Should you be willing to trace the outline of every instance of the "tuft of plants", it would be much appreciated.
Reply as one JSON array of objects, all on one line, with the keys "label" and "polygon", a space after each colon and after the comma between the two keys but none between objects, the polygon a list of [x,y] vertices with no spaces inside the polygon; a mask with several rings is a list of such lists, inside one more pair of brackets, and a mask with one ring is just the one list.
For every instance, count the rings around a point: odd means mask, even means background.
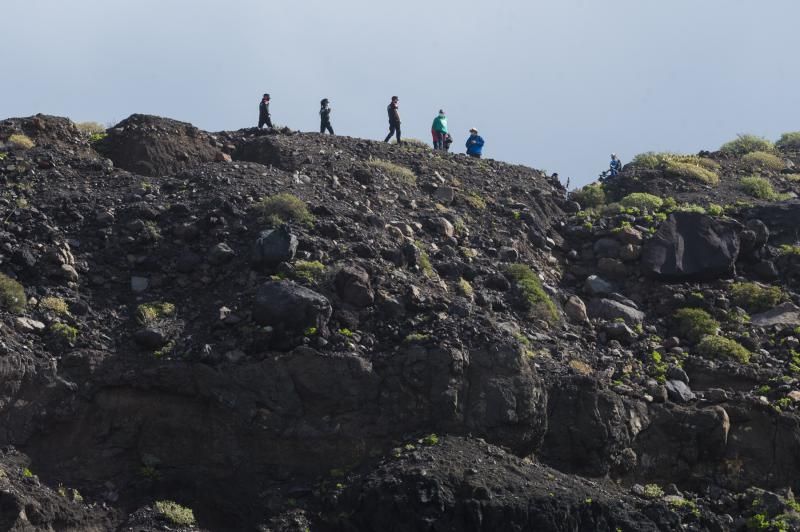
[{"label": "tuft of plants", "polygon": [[662,198],[648,193],[636,192],[626,196],[619,202],[623,207],[630,208],[636,208],[642,211],[655,211],[662,207],[664,202]]},{"label": "tuft of plants", "polygon": [[800,245],[791,245],[785,244],[780,246],[779,251],[780,255],[787,255],[800,256]]},{"label": "tuft of plants", "polygon": [[4,274],[0,273],[0,307],[12,313],[21,313],[25,308],[27,302],[23,286],[20,283]]},{"label": "tuft of plants", "polygon": [[750,134],[739,134],[736,139],[723,144],[719,150],[730,155],[741,156],[754,152],[770,152],[774,150],[774,146],[772,142],[762,137]]},{"label": "tuft of plants", "polygon": [[155,508],[158,513],[170,522],[179,526],[193,526],[196,524],[196,520],[192,510],[173,501],[167,500],[163,500],[155,502]]},{"label": "tuft of plants", "polygon": [[76,128],[86,137],[87,137],[90,143],[94,143],[107,137],[106,128],[101,124],[97,122],[90,122],[84,122],[76,123]]},{"label": "tuft of plants", "polygon": [[[404,147],[421,149],[419,148],[432,149],[432,146],[424,141],[416,138],[403,138],[401,146]],[[398,143],[393,139],[390,143],[395,145]]]},{"label": "tuft of plants", "polygon": [[23,134],[13,134],[8,137],[8,142],[16,148],[18,149],[25,150],[33,148],[35,145],[33,141],[27,136]]},{"label": "tuft of plants", "polygon": [[682,178],[697,180],[710,185],[715,185],[719,184],[720,179],[718,174],[713,170],[703,166],[701,164],[687,161],[671,160],[666,163],[665,172],[670,175]]},{"label": "tuft of plants", "polygon": [[78,332],[78,328],[62,323],[54,323],[51,327],[51,333],[57,338],[71,344],[77,340]]},{"label": "tuft of plants", "polygon": [[425,342],[431,338],[430,334],[418,333],[411,333],[406,336],[403,341],[405,343],[421,343]]},{"label": "tuft of plants", "polygon": [[325,265],[318,261],[311,261],[297,260],[294,265],[294,273],[295,277],[303,279],[309,282],[316,282],[324,276],[326,269]]},{"label": "tuft of plants", "polygon": [[743,192],[752,197],[765,200],[773,200],[778,199],[779,196],[773,187],[772,183],[766,178],[758,176],[750,176],[746,177],[742,177],[739,181],[739,187]]},{"label": "tuft of plants", "polygon": [[644,486],[644,497],[650,499],[658,499],[664,496],[664,491],[659,485],[655,484],[648,484]]},{"label": "tuft of plants", "polygon": [[477,210],[485,210],[487,206],[486,202],[483,197],[479,194],[475,192],[469,192],[463,196],[464,201],[473,208]]},{"label": "tuft of plants", "polygon": [[558,311],[553,301],[545,291],[537,274],[526,265],[520,263],[516,263],[509,266],[507,271],[509,275],[515,282],[527,310],[535,317],[543,319],[550,323],[558,322]]},{"label": "tuft of plants", "polygon": [[678,334],[681,337],[693,343],[699,342],[705,335],[716,335],[720,325],[707,311],[697,308],[681,308],[675,312],[674,317],[676,321]]},{"label": "tuft of plants", "polygon": [[435,273],[434,269],[430,260],[429,256],[425,250],[424,245],[421,241],[417,240],[415,244],[420,253],[419,262],[419,266],[425,276],[430,278],[434,277]]},{"label": "tuft of plants", "polygon": [[762,285],[754,282],[742,282],[738,283],[734,283],[731,288],[731,299],[734,304],[743,308],[751,313],[756,313],[768,310],[776,306],[782,300],[784,295],[782,291],[779,287]]},{"label": "tuft of plants", "polygon": [[742,163],[751,171],[763,170],[764,171],[780,172],[786,167],[785,162],[778,156],[773,153],[758,151],[746,154],[741,158]]},{"label": "tuft of plants", "polygon": [[438,436],[438,435],[432,433],[422,438],[421,443],[425,445],[430,446],[436,445],[438,444],[440,440]]},{"label": "tuft of plants", "polygon": [[366,165],[371,168],[382,173],[391,180],[401,182],[410,185],[416,183],[417,178],[413,171],[405,167],[392,162],[380,159],[375,159],[367,161]]},{"label": "tuft of plants", "polygon": [[581,208],[585,209],[597,207],[605,204],[606,200],[605,190],[602,184],[598,183],[594,183],[575,190],[570,193],[570,198],[580,204]]},{"label": "tuft of plants", "polygon": [[741,363],[745,364],[749,362],[751,354],[744,346],[733,340],[721,336],[707,335],[697,344],[696,349],[697,354],[707,358],[728,359],[734,359]]},{"label": "tuft of plants", "polygon": [[138,305],[135,316],[137,321],[142,325],[149,325],[165,318],[175,316],[176,308],[174,304],[167,302],[153,302]]},{"label": "tuft of plants", "polygon": [[460,278],[457,284],[457,292],[461,295],[465,297],[470,298],[474,295],[474,290],[472,286],[466,279]]},{"label": "tuft of plants", "polygon": [[290,193],[280,193],[275,195],[263,197],[257,206],[264,221],[273,226],[277,226],[292,221],[307,225],[313,224],[314,218],[309,211],[304,201]]},{"label": "tuft of plants", "polygon": [[61,298],[49,296],[42,299],[39,303],[39,307],[45,310],[48,310],[60,315],[69,315],[69,309],[67,304],[65,300]]},{"label": "tuft of plants", "polygon": [[789,132],[782,134],[779,140],[775,144],[776,148],[783,150],[800,150],[800,130],[795,132]]}]

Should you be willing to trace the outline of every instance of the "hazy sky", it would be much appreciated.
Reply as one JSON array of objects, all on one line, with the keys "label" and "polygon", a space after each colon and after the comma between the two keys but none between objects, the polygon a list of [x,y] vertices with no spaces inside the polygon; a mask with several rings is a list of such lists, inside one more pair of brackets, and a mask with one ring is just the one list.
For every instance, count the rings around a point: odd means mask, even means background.
[{"label": "hazy sky", "polygon": [[486,140],[486,156],[554,171],[580,185],[590,181],[607,166],[608,154],[615,150],[625,162],[638,152],[651,150],[694,151],[713,148],[745,131],[776,139],[782,131],[800,130],[799,0],[441,0],[405,0],[393,3],[377,0],[6,0],[0,6],[0,117],[25,116],[39,112],[107,123],[118,121],[135,112],[157,114],[187,121],[207,130],[234,129],[255,125],[261,93],[271,92],[273,122],[306,131],[317,130],[319,99],[331,99],[336,133],[378,139],[387,134],[386,106],[391,95],[399,94],[404,135],[430,141],[430,124],[439,108],[445,108],[459,152],[471,125],[478,127]]}]

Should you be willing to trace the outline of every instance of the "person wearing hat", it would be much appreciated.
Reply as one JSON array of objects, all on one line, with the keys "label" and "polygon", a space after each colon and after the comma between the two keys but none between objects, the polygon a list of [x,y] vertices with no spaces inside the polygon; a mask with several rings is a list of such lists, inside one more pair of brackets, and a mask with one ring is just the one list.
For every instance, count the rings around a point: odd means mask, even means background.
[{"label": "person wearing hat", "polygon": [[402,145],[401,138],[401,133],[400,124],[401,124],[399,112],[399,104],[398,106],[399,98],[396,96],[392,96],[390,104],[387,107],[389,122],[389,132],[384,142],[387,142],[391,139],[392,135],[396,133],[397,143]]},{"label": "person wearing hat", "polygon": [[611,160],[609,166],[609,175],[613,177],[618,175],[622,168],[622,164],[615,153],[611,153]]},{"label": "person wearing hat", "polygon": [[320,134],[324,134],[326,130],[332,135],[334,135],[334,133],[330,120],[331,109],[329,105],[329,100],[326,98],[320,101],[321,106],[320,113],[321,122],[320,129]]},{"label": "person wearing hat", "polygon": [[431,131],[433,138],[433,146],[434,150],[444,150],[444,146],[445,138],[448,132],[447,123],[447,119],[444,111],[440,109],[438,115],[434,118]]},{"label": "person wearing hat", "polygon": [[466,142],[467,154],[471,157],[477,158],[481,158],[482,154],[482,149],[484,145],[484,139],[478,134],[478,130],[474,127],[470,129],[470,135]]},{"label": "person wearing hat", "polygon": [[266,124],[270,129],[274,126],[271,121],[271,116],[269,111],[270,95],[265,93],[259,106],[259,119],[258,128],[260,129]]}]

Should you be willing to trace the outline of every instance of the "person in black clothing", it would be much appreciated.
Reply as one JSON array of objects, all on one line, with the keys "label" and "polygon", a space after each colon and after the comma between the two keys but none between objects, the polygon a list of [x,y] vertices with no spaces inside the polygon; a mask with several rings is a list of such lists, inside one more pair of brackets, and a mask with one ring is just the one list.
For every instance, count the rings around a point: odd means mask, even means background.
[{"label": "person in black clothing", "polygon": [[268,94],[264,94],[261,102],[259,108],[259,119],[258,128],[261,129],[265,124],[270,128],[274,127],[271,121],[271,116],[269,111],[270,95]]},{"label": "person in black clothing", "polygon": [[401,123],[399,114],[398,105],[399,98],[396,96],[392,96],[391,101],[387,108],[389,121],[389,133],[385,139],[387,143],[391,138],[393,134],[396,134],[397,143],[401,145],[401,131],[400,127]]},{"label": "person in black clothing", "polygon": [[320,129],[320,134],[324,134],[326,130],[332,135],[334,135],[334,133],[330,120],[331,109],[329,105],[329,101],[327,98],[320,101],[321,106],[320,113],[321,122]]}]

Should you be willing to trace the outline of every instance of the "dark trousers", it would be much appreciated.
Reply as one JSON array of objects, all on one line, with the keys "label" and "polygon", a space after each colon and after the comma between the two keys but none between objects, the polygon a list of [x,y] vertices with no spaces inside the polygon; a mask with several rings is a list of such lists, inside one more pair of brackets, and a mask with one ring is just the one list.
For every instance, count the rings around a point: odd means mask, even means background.
[{"label": "dark trousers", "polygon": [[436,150],[443,150],[444,148],[445,133],[439,132],[437,131],[433,133],[434,140],[433,141],[433,148]]},{"label": "dark trousers", "polygon": [[400,144],[401,142],[401,132],[400,123],[394,123],[390,122],[390,128],[389,133],[386,138],[384,142],[388,142],[391,138],[393,134],[396,134],[397,143]]},{"label": "dark trousers", "polygon": [[471,157],[480,159],[481,158],[481,154],[475,153],[469,153],[468,151],[468,155]]},{"label": "dark trousers", "polygon": [[324,134],[326,130],[332,135],[334,135],[335,134],[330,122],[331,121],[322,121],[320,127],[320,134]]},{"label": "dark trousers", "polygon": [[264,116],[260,116],[259,118],[259,122],[258,127],[260,130],[266,124],[269,128],[273,128],[273,125],[271,121],[271,117],[268,115]]}]

